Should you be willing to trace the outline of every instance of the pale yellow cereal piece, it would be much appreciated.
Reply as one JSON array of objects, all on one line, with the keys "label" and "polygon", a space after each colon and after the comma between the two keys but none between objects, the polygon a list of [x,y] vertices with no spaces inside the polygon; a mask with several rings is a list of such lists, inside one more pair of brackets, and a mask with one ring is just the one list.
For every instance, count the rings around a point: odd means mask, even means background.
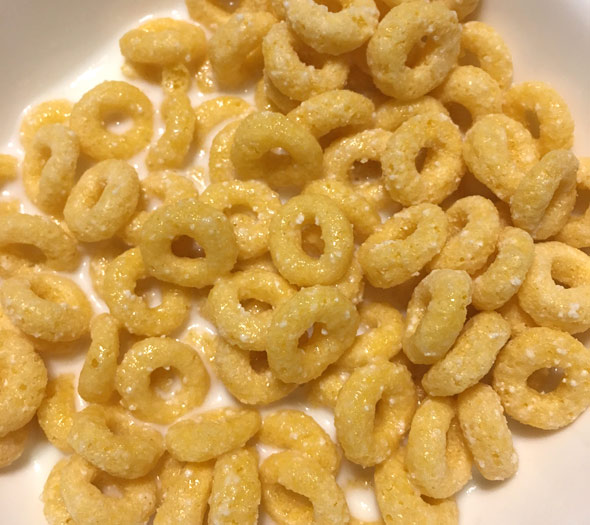
[{"label": "pale yellow cereal piece", "polygon": [[44,126],[52,124],[62,124],[68,126],[73,105],[70,101],[63,99],[58,99],[43,102],[27,110],[21,123],[19,133],[19,137],[22,145],[26,150],[31,145],[37,132]]},{"label": "pale yellow cereal piece", "polygon": [[10,466],[21,457],[27,444],[30,430],[30,425],[26,425],[18,429],[13,431],[0,438],[0,469]]},{"label": "pale yellow cereal piece", "polygon": [[59,449],[67,453],[71,453],[72,449],[68,443],[68,436],[72,426],[73,416],[76,411],[75,402],[75,389],[74,384],[75,376],[72,374],[63,374],[49,381],[46,388],[45,396],[37,411],[37,418],[42,429],[50,443]]}]

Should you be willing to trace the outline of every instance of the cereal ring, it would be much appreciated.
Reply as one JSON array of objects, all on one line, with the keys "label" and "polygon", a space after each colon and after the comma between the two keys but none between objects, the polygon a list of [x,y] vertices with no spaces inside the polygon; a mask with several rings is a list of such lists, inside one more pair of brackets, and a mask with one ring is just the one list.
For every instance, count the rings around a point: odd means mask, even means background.
[{"label": "cereal ring", "polygon": [[[425,95],[440,84],[455,65],[459,54],[461,29],[458,23],[456,14],[437,2],[427,3],[421,1],[404,3],[390,10],[380,22],[367,47],[367,61],[376,86],[385,94],[400,100],[412,100]],[[426,41],[420,40],[426,37]]]},{"label": "cereal ring", "polygon": [[26,334],[46,341],[57,342],[67,342],[76,340],[87,332],[92,314],[92,308],[85,294],[74,281],[56,274],[31,272],[22,277],[6,279],[0,286],[0,301],[7,315],[16,326]]},{"label": "cereal ring", "polygon": [[198,147],[202,146],[206,138],[211,131],[224,121],[235,117],[244,116],[253,110],[252,106],[248,102],[241,98],[236,96],[221,96],[205,101],[194,109],[196,118],[195,129],[195,142]]},{"label": "cereal ring", "polygon": [[[348,524],[350,520],[349,512],[344,494],[331,473],[325,469],[315,460],[299,451],[291,450],[271,455],[260,465],[260,478],[262,482],[262,497],[263,505],[266,511],[274,521],[280,524]],[[304,504],[300,501],[304,498],[309,501]],[[300,497],[295,499],[293,492]]]},{"label": "cereal ring", "polygon": [[[117,369],[115,384],[117,391],[121,397],[121,404],[131,411],[135,417],[148,421],[163,424],[170,423],[194,408],[201,405],[207,394],[210,382],[207,372],[196,351],[189,346],[172,339],[159,337],[144,339],[134,344],[125,354]],[[154,373],[171,369],[180,379],[180,386],[172,391],[166,388],[165,381],[160,381],[160,385],[156,384]],[[164,397],[160,394],[162,390],[166,391]],[[158,388],[163,384],[164,388]]]},{"label": "cereal ring", "polygon": [[275,411],[264,418],[258,437],[260,443],[277,448],[296,450],[309,456],[316,461],[325,469],[333,473],[337,472],[340,464],[341,454],[329,436],[312,417],[298,410],[285,410]]},{"label": "cereal ring", "polygon": [[501,229],[498,211],[490,200],[478,195],[474,195],[457,200],[449,207],[446,213],[448,221],[448,238],[443,248],[430,264],[431,268],[446,268],[465,271],[472,274],[484,266],[489,257],[495,250]]},{"label": "cereal ring", "polygon": [[160,432],[134,420],[124,411],[116,406],[107,406],[92,404],[74,415],[68,441],[74,451],[98,468],[118,478],[135,479],[145,475],[153,469],[164,452],[164,443]]},{"label": "cereal ring", "polygon": [[355,305],[359,304],[363,298],[364,289],[365,285],[363,271],[362,267],[355,253],[348,270],[342,278],[333,285],[334,287],[346,297]]},{"label": "cereal ring", "polygon": [[518,468],[518,457],[514,449],[510,432],[499,396],[489,385],[480,383],[459,394],[457,401],[457,417],[476,466],[483,477],[489,480],[504,480],[513,476]]},{"label": "cereal ring", "polygon": [[21,123],[19,134],[20,141],[26,151],[33,142],[38,131],[44,126],[52,124],[62,124],[68,126],[73,105],[70,101],[63,99],[57,99],[43,102],[34,107],[27,110]]},{"label": "cereal ring", "polygon": [[456,12],[459,20],[462,20],[470,14],[476,9],[479,4],[479,0],[442,0],[442,2],[447,8]]},{"label": "cereal ring", "polygon": [[[569,218],[567,223],[555,237],[557,241],[566,243],[576,248],[585,248],[590,246],[590,230],[588,226],[590,223],[590,207],[586,207],[584,214],[580,216],[573,215]],[[577,180],[577,189],[585,191],[590,190],[590,156],[583,158],[579,158],[579,166],[576,178]]]},{"label": "cereal ring", "polygon": [[[460,132],[456,125],[444,114],[427,114],[413,117],[400,126],[393,134],[382,157],[383,172],[386,186],[393,200],[407,206],[427,202],[438,204],[457,189],[464,172],[464,166],[462,158],[462,141]],[[421,171],[416,166],[416,159],[424,148],[427,152]]]},{"label": "cereal ring", "polygon": [[479,310],[496,310],[508,302],[518,291],[532,264],[534,256],[534,245],[530,235],[521,229],[506,226],[500,233],[496,249],[496,255],[492,262],[473,280],[473,305]]},{"label": "cereal ring", "polygon": [[455,409],[451,400],[443,398],[427,398],[417,410],[411,423],[406,450],[406,465],[411,478],[425,495],[439,499],[447,498],[458,492],[472,477],[471,471],[472,463],[470,454],[461,432],[459,425],[455,419]]},{"label": "cereal ring", "polygon": [[[154,211],[147,220],[142,230],[140,245],[141,253],[147,272],[158,279],[179,285],[200,288],[213,284],[217,278],[230,272],[237,259],[238,249],[232,227],[225,215],[214,208],[192,198],[179,201],[161,207]],[[178,256],[174,253],[172,244],[175,239],[183,236],[190,237],[202,247],[205,256],[195,258]]]},{"label": "cereal ring", "polygon": [[[522,423],[538,428],[548,430],[561,428],[570,424],[585,410],[590,406],[590,354],[583,344],[568,334],[557,330],[542,327],[529,329],[510,341],[499,354],[493,372],[493,387],[499,395],[507,414]],[[562,372],[563,378],[556,388],[547,393],[528,386],[528,380],[535,371],[555,367]]]},{"label": "cereal ring", "polygon": [[10,466],[21,457],[27,444],[30,428],[27,424],[19,429],[15,430],[0,438],[0,469]]},{"label": "cereal ring", "polygon": [[397,447],[409,426],[417,406],[417,395],[410,372],[402,365],[383,361],[355,369],[340,390],[334,410],[337,436],[347,458],[351,461],[366,467],[378,464],[385,460]]},{"label": "cereal ring", "polygon": [[[290,282],[302,286],[310,286],[316,284],[333,284],[345,274],[353,256],[354,244],[352,227],[343,213],[332,200],[321,195],[301,195],[291,199],[280,209],[271,222],[269,242],[269,248],[274,264],[282,275]],[[321,230],[321,237],[325,247],[318,258],[308,255],[303,248],[302,239],[302,229],[311,224],[316,224]]]},{"label": "cereal ring", "polygon": [[472,317],[465,325],[462,332],[449,352],[439,361],[434,364],[423,377],[421,383],[428,394],[432,396],[452,396],[461,392],[474,385],[490,371],[498,353],[507,342],[511,333],[509,323],[499,314],[495,312],[483,312]]},{"label": "cereal ring", "polygon": [[128,222],[136,209],[139,196],[140,187],[137,173],[134,168],[125,161],[110,159],[95,164],[82,175],[70,193],[63,211],[66,222],[73,234],[80,240],[87,242],[94,242],[109,239]]},{"label": "cereal ring", "polygon": [[299,105],[300,101],[296,101],[285,95],[280,91],[274,85],[265,72],[262,79],[257,84],[255,95],[255,102],[256,106],[259,111],[271,111],[286,114],[293,110]]},{"label": "cereal ring", "polygon": [[511,333],[513,337],[519,335],[529,328],[536,327],[537,325],[533,319],[523,310],[519,304],[518,297],[514,296],[504,305],[498,309],[498,311],[510,325],[511,329]]},{"label": "cereal ring", "polygon": [[[268,251],[268,245],[269,229],[271,220],[281,206],[280,196],[261,181],[252,180],[250,181],[231,181],[216,183],[209,185],[200,197],[200,201],[226,214],[233,227],[238,249],[238,259],[245,259],[259,257]],[[243,211],[237,211],[244,208],[247,208]]]},{"label": "cereal ring", "polygon": [[581,251],[562,243],[554,242],[535,244],[534,261],[518,293],[519,302],[524,311],[538,324],[572,333],[585,332],[590,326],[590,257]]},{"label": "cereal ring", "polygon": [[375,113],[375,123],[376,127],[393,132],[397,130],[403,123],[415,116],[428,114],[437,115],[443,114],[448,116],[448,111],[443,104],[435,98],[428,96],[423,96],[421,98],[408,102],[389,99],[378,108]]},{"label": "cereal ring", "polygon": [[64,452],[71,453],[72,449],[68,443],[68,436],[72,426],[73,416],[76,411],[75,402],[74,380],[75,376],[72,374],[63,374],[49,381],[46,388],[45,396],[37,411],[37,418],[40,426],[50,443]]},{"label": "cereal ring", "polygon": [[[301,384],[317,377],[331,364],[336,361],[353,342],[359,322],[358,314],[353,304],[333,287],[315,286],[302,289],[277,308],[273,315],[267,338],[267,354],[270,367],[281,381]],[[299,342],[301,335],[305,333],[309,327],[314,327],[312,333],[303,345]]]},{"label": "cereal ring", "polygon": [[539,156],[543,156],[549,152],[558,149],[569,149],[573,146],[574,122],[565,101],[554,89],[544,82],[524,82],[510,88],[506,93],[503,109],[507,116],[519,122],[530,130],[537,144]]},{"label": "cereal ring", "polygon": [[241,123],[241,119],[232,122],[228,124],[214,137],[210,148],[208,164],[209,174],[209,179],[211,183],[216,183],[233,180],[237,178],[237,174],[231,158],[231,153],[236,131]]},{"label": "cereal ring", "polygon": [[[125,82],[117,81],[107,81],[98,85],[89,91],[73,106],[69,124],[79,137],[82,151],[97,161],[114,158],[119,159],[127,159],[138,153],[147,146],[152,136],[153,120],[153,108],[149,99],[137,88]],[[131,129],[123,133],[115,133],[108,130],[105,126],[105,118],[113,114],[122,114],[130,117],[134,121]]]},{"label": "cereal ring", "polygon": [[283,94],[294,100],[302,101],[323,92],[343,88],[346,83],[349,71],[349,66],[347,61],[341,58],[333,57],[324,58],[322,67],[316,67],[309,65],[300,58],[297,51],[299,43],[296,37],[289,29],[286,22],[279,22],[273,26],[263,39],[262,48],[265,67],[265,73],[274,86]]},{"label": "cereal ring", "polygon": [[448,221],[445,214],[438,206],[426,203],[412,206],[401,211],[388,220],[359,247],[358,256],[368,281],[374,286],[381,288],[389,288],[399,285],[417,275],[440,251],[444,245],[447,238],[447,227]]},{"label": "cereal ring", "polygon": [[94,291],[101,299],[105,296],[104,289],[104,280],[107,268],[113,260],[124,252],[128,248],[124,244],[114,241],[106,245],[102,244],[98,245],[93,251],[89,259],[88,268],[88,272]]},{"label": "cereal ring", "polygon": [[78,139],[75,133],[62,124],[50,124],[39,129],[30,145],[26,150],[23,165],[23,186],[28,197],[35,205],[45,212],[56,215],[61,213],[65,204],[67,197],[74,185],[76,170],[80,147]]},{"label": "cereal ring", "polygon": [[10,155],[4,154],[0,154],[0,187],[4,184],[17,178],[18,173],[17,172],[18,161],[16,157]]},{"label": "cereal ring", "polygon": [[261,419],[257,410],[241,408],[222,408],[200,413],[195,419],[183,420],[172,425],[168,430],[166,436],[166,446],[169,453],[180,461],[203,462],[244,446],[249,439],[257,433],[261,425]]},{"label": "cereal ring", "polygon": [[102,291],[104,300],[113,316],[118,320],[133,334],[149,336],[163,335],[171,332],[183,324],[189,312],[190,304],[188,293],[184,290],[166,283],[159,283],[162,299],[159,305],[151,307],[145,298],[136,294],[135,289],[139,281],[149,276],[138,247],[127,251],[116,258],[106,267]]},{"label": "cereal ring", "polygon": [[190,16],[201,24],[205,25],[208,29],[213,30],[227,21],[231,15],[234,9],[238,12],[252,12],[269,11],[268,0],[243,0],[237,9],[234,4],[225,4],[227,8],[223,8],[223,4],[219,4],[211,0],[185,0],[186,5]]},{"label": "cereal ring", "polygon": [[510,200],[510,208],[512,219],[515,225],[529,232],[534,240],[544,240],[558,233],[566,224],[575,205],[576,195],[576,175],[579,164],[575,156],[570,151],[560,150],[548,152],[535,167],[523,178]]},{"label": "cereal ring", "polygon": [[71,461],[71,457],[62,459],[55,464],[49,474],[45,484],[41,495],[41,499],[43,503],[43,513],[49,525],[74,525],[73,520],[66,507],[62,497],[60,488],[61,480],[61,474],[65,466]]},{"label": "cereal ring", "polygon": [[465,323],[467,306],[471,303],[472,285],[469,275],[464,271],[443,269],[433,271],[420,282],[413,292],[407,307],[406,327],[402,343],[403,351],[413,364],[430,364],[434,363],[444,356],[454,343]]}]

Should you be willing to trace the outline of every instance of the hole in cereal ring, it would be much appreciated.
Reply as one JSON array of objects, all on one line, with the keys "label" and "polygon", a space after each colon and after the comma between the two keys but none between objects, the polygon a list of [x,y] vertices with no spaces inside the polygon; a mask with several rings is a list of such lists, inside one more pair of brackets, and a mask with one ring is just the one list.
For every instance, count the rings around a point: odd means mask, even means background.
[{"label": "hole in cereal ring", "polygon": [[526,110],[525,113],[526,127],[530,132],[534,139],[538,139],[540,136],[540,125],[537,113],[531,110]]},{"label": "hole in cereal ring", "polygon": [[428,159],[429,152],[430,152],[429,148],[421,148],[421,149],[415,159],[415,164],[416,170],[420,173],[421,173]]},{"label": "hole in cereal ring", "polygon": [[416,42],[408,54],[405,64],[407,67],[412,68],[422,65],[427,61],[429,56],[436,47],[436,43],[433,38],[429,38],[428,36],[424,35],[421,39]]},{"label": "hole in cereal ring", "polygon": [[207,0],[209,1],[214,5],[229,13],[233,13],[235,11],[239,4],[239,0]]},{"label": "hole in cereal ring", "polygon": [[47,258],[41,249],[36,246],[24,243],[13,243],[2,248],[4,252],[29,261],[34,264],[41,264],[46,262]]},{"label": "hole in cereal ring", "polygon": [[382,167],[380,161],[370,160],[360,160],[355,162],[349,171],[349,175],[350,179],[353,184],[360,184],[379,180],[382,176]]},{"label": "hole in cereal ring", "polygon": [[112,112],[104,114],[102,119],[103,125],[106,130],[112,133],[119,134],[124,134],[132,128],[133,124],[133,120],[127,115],[120,112]]},{"label": "hole in cereal ring", "polygon": [[472,125],[473,121],[472,116],[470,112],[466,107],[461,104],[454,102],[450,102],[445,105],[453,122],[460,128],[461,132],[466,133]]},{"label": "hole in cereal ring", "polygon": [[301,335],[298,342],[298,347],[304,349],[309,345],[313,345],[319,338],[324,337],[328,334],[327,328],[325,324],[321,323],[314,323],[314,325],[312,326]]},{"label": "hole in cereal ring", "polygon": [[249,352],[249,357],[250,365],[255,372],[260,373],[266,372],[269,368],[269,366],[266,352],[258,352],[252,351],[254,352]]},{"label": "hole in cereal ring", "polygon": [[477,67],[481,67],[481,63],[479,57],[475,54],[470,51],[465,51],[459,59],[458,62],[459,66],[464,66],[468,65]]},{"label": "hole in cereal ring", "polygon": [[205,253],[202,247],[192,238],[188,236],[183,235],[175,238],[171,244],[171,250],[174,256],[194,259],[204,257]]},{"label": "hole in cereal ring", "polygon": [[149,276],[148,278],[138,280],[134,292],[137,296],[142,297],[149,307],[153,308],[161,304],[162,298],[160,284],[158,280]]},{"label": "hole in cereal ring", "polygon": [[153,371],[150,376],[150,388],[161,398],[165,399],[173,395],[181,389],[181,377],[178,371],[172,367],[160,367]]},{"label": "hole in cereal ring", "polygon": [[269,310],[273,307],[271,305],[263,301],[260,301],[254,298],[248,298],[240,300],[240,304],[245,311],[251,314],[258,314]]},{"label": "hole in cereal ring", "polygon": [[123,497],[123,493],[121,491],[109,476],[99,473],[92,481],[92,485],[99,489],[101,493],[105,496],[118,499]]},{"label": "hole in cereal ring", "polygon": [[527,385],[538,392],[543,394],[552,392],[560,385],[565,375],[562,369],[554,367],[544,368],[538,370],[531,374],[527,380]]},{"label": "hole in cereal ring", "polygon": [[337,0],[314,0],[316,4],[323,5],[328,8],[328,12],[335,13],[339,12],[342,10],[342,6],[340,2]]},{"label": "hole in cereal ring", "polygon": [[323,254],[325,246],[322,237],[321,228],[317,225],[311,224],[309,225],[304,225],[301,232],[302,240],[302,247],[307,255],[314,258],[318,258]]},{"label": "hole in cereal ring", "polygon": [[237,215],[246,216],[251,218],[255,220],[257,216],[250,206],[238,204],[236,204],[224,210],[225,215],[229,218]]}]

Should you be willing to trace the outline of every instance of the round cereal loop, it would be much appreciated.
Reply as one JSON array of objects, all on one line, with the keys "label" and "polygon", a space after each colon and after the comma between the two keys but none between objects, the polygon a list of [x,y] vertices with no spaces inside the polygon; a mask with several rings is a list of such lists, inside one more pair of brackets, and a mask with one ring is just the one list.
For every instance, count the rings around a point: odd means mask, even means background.
[{"label": "round cereal loop", "polygon": [[3,386],[0,392],[0,438],[23,427],[32,419],[44,396],[47,379],[47,372],[43,362],[30,343],[16,333],[3,330],[0,334],[0,367],[3,380]]},{"label": "round cereal loop", "polygon": [[[302,452],[294,450],[290,450],[271,455],[260,465],[260,477],[262,484],[262,500],[264,509],[273,520],[280,524],[310,523],[317,524],[349,524],[350,516],[344,493],[337,483],[332,473],[324,468],[315,460]],[[293,493],[299,497],[295,498]]]},{"label": "round cereal loop", "polygon": [[74,383],[75,376],[72,374],[63,374],[49,381],[47,385],[44,398],[37,411],[37,418],[40,426],[50,443],[64,452],[71,453],[72,449],[68,443],[68,436],[72,426],[73,416],[76,411]]},{"label": "round cereal loop", "polygon": [[164,441],[159,431],[133,420],[125,411],[116,406],[107,406],[91,404],[81,411],[74,414],[68,441],[74,451],[95,466],[117,478],[130,479],[135,479],[147,474],[154,468],[164,451]]},{"label": "round cereal loop", "polygon": [[89,258],[88,267],[88,272],[93,289],[97,296],[103,299],[105,295],[104,290],[104,280],[107,268],[113,260],[124,252],[128,246],[115,240],[113,242],[107,243],[102,243],[96,246]]},{"label": "round cereal loop", "polygon": [[25,158],[23,162],[23,184],[26,194],[33,203],[43,211],[55,215],[61,214],[68,195],[74,185],[80,146],[76,134],[68,128],[62,124],[49,124],[39,129],[30,145],[25,151]]},{"label": "round cereal loop", "polygon": [[490,200],[478,195],[472,195],[458,200],[448,208],[446,213],[448,220],[448,238],[443,248],[430,264],[431,268],[447,268],[466,271],[472,275],[485,265],[489,257],[494,253],[501,230],[498,211]]},{"label": "round cereal loop", "polygon": [[422,385],[428,394],[432,396],[451,396],[462,392],[482,379],[491,369],[498,353],[510,338],[511,332],[509,323],[499,314],[495,312],[484,312],[476,315],[467,322],[452,348],[443,358],[435,363],[422,378]]},{"label": "round cereal loop", "polygon": [[531,236],[523,230],[509,226],[502,229],[498,238],[495,257],[492,261],[473,281],[473,305],[479,310],[496,310],[508,302],[518,291],[532,264],[534,256],[534,245]]},{"label": "round cereal loop", "polygon": [[31,108],[26,111],[20,126],[19,135],[20,141],[26,151],[33,142],[38,131],[46,125],[57,124],[69,125],[69,121],[73,105],[70,101],[63,99],[56,99],[43,102]]},{"label": "round cereal loop", "polygon": [[[323,156],[321,147],[315,138],[303,125],[299,124],[279,113],[259,112],[245,117],[236,129],[231,150],[231,160],[239,177],[243,179],[263,179],[273,187],[290,186],[300,186],[320,176]],[[284,150],[286,155],[274,153],[277,147]]]},{"label": "round cereal loop", "polygon": [[[406,206],[427,202],[438,204],[457,189],[464,172],[464,166],[462,156],[462,141],[460,132],[456,125],[445,115],[426,114],[413,117],[400,126],[393,134],[382,157],[383,174],[386,186],[392,199]],[[416,168],[416,159],[424,148],[427,152],[422,169]]]},{"label": "round cereal loop", "polygon": [[172,425],[166,435],[166,446],[169,453],[179,461],[201,462],[216,458],[227,452],[243,447],[249,439],[257,433],[261,425],[261,418],[257,410],[244,408],[221,408],[201,413],[194,419],[183,420]]},{"label": "round cereal loop", "polygon": [[289,29],[286,22],[279,22],[272,27],[263,40],[262,49],[264,58],[265,72],[271,82],[281,93],[294,100],[301,101],[323,92],[343,88],[346,83],[349,71],[349,66],[347,61],[341,58],[333,57],[324,57],[322,67],[316,67],[305,63],[298,54],[299,41]]},{"label": "round cereal loop", "polygon": [[[261,256],[268,251],[268,242],[270,223],[272,218],[282,205],[278,194],[270,189],[266,184],[260,181],[251,180],[249,181],[230,181],[215,183],[208,186],[198,200],[203,203],[208,205],[226,214],[233,227],[238,249],[238,259],[247,259]],[[243,212],[238,210],[246,208]]]},{"label": "round cereal loop", "polygon": [[255,100],[256,106],[259,111],[272,111],[287,114],[298,106],[300,102],[292,99],[277,89],[272,82],[266,73],[263,73],[263,77],[257,84],[255,95]]},{"label": "round cereal loop", "polygon": [[[590,247],[590,207],[588,207],[582,216],[571,216],[566,224],[556,236],[555,239],[570,245],[576,248],[583,248]],[[577,189],[586,191],[590,190],[590,157],[579,158],[579,166],[576,178],[577,180]]]},{"label": "round cereal loop", "polygon": [[443,114],[448,116],[448,111],[440,101],[430,96],[424,96],[408,102],[391,99],[386,101],[378,107],[375,113],[375,123],[376,127],[393,132],[397,130],[403,123],[415,116],[420,115],[438,115]]},{"label": "round cereal loop", "polygon": [[[121,480],[106,475],[79,456],[71,456],[61,469],[59,486],[62,498],[68,513],[71,517],[73,523],[84,525],[93,525],[103,523],[111,525],[138,525],[146,522],[154,511],[156,506],[156,481],[148,477],[134,480]],[[114,485],[121,494],[120,498],[105,495],[93,482]]]},{"label": "round cereal loop", "polygon": [[590,326],[590,257],[582,251],[558,242],[548,242],[535,245],[533,263],[518,293],[519,302],[524,311],[539,325],[565,331],[573,334],[586,331]]},{"label": "round cereal loop", "polygon": [[71,461],[70,457],[60,460],[54,465],[49,474],[45,484],[40,498],[43,503],[43,514],[49,525],[75,525],[73,520],[66,507],[62,497],[60,488],[61,482],[61,474],[65,466]]},{"label": "round cereal loop", "polygon": [[138,295],[134,292],[139,280],[146,279],[149,275],[145,266],[139,248],[134,248],[125,252],[112,261],[105,270],[102,292],[103,298],[111,313],[127,330],[136,335],[155,336],[168,334],[183,324],[187,317],[190,306],[189,294],[184,290],[166,283],[159,283],[162,298],[160,304],[156,306],[150,306],[145,298]]},{"label": "round cereal loop", "polygon": [[16,326],[26,334],[39,339],[54,342],[67,342],[76,340],[88,331],[90,319],[92,315],[92,308],[85,294],[74,281],[59,275],[51,273],[28,272],[25,276],[6,279],[0,286],[0,301],[7,315]]},{"label": "round cereal loop", "polygon": [[199,26],[185,21],[168,18],[156,18],[148,21],[138,27],[127,32],[118,40],[121,53],[126,59],[136,63],[163,66],[169,66],[184,62],[188,63],[195,62],[203,58],[206,52],[206,40],[204,32]]},{"label": "round cereal loop", "polygon": [[463,158],[468,169],[476,178],[502,200],[507,201],[513,195],[525,174],[538,162],[537,150],[533,138],[530,133],[522,124],[502,114],[482,116],[467,132],[463,146]]},{"label": "round cereal loop", "polygon": [[500,313],[506,321],[510,324],[512,337],[515,337],[530,328],[538,326],[534,320],[521,308],[517,297],[515,294],[508,302],[498,309],[498,313]]},{"label": "round cereal loop", "polygon": [[231,158],[231,153],[236,131],[241,123],[241,119],[227,124],[213,139],[211,144],[208,163],[209,179],[212,184],[237,179],[237,174]]},{"label": "round cereal loop", "polygon": [[518,457],[513,446],[511,433],[509,429],[500,398],[493,388],[486,384],[480,383],[473,386],[460,394],[457,399],[457,417],[476,466],[483,477],[489,480],[506,480],[515,474],[518,468]]},{"label": "round cereal loop", "polygon": [[402,343],[403,351],[413,364],[432,364],[441,359],[453,345],[464,325],[467,313],[467,306],[471,303],[472,287],[471,279],[465,271],[444,269],[433,271],[422,280],[414,290],[407,307],[406,326]]},{"label": "round cereal loop", "polygon": [[409,207],[397,213],[387,221],[360,246],[358,256],[366,277],[373,286],[380,288],[391,288],[407,281],[418,274],[442,249],[447,239],[448,223],[447,217],[440,207],[426,203]]},{"label": "round cereal loop", "polygon": [[236,8],[235,4],[224,4],[228,7],[224,9],[224,5],[211,0],[185,0],[186,5],[190,16],[195,20],[209,29],[214,31],[219,26],[225,23],[231,15],[233,10],[237,12],[254,12],[269,11],[268,0],[245,0],[241,1],[239,6]]},{"label": "round cereal loop", "polygon": [[408,471],[405,461],[405,449],[400,448],[385,461],[375,468],[375,489],[378,505],[386,525],[426,524],[449,525],[458,525],[458,509],[454,500],[447,500],[432,502],[425,501],[421,496],[421,492],[416,486]]},{"label": "round cereal loop", "polygon": [[455,13],[449,10],[440,2],[428,3],[421,1],[403,3],[389,11],[380,22],[376,31],[369,41],[367,49],[367,61],[376,86],[385,94],[400,100],[412,100],[425,95],[440,84],[455,65],[459,54],[461,30]]},{"label": "round cereal loop", "polygon": [[[584,345],[567,333],[544,327],[528,329],[510,341],[499,354],[493,372],[493,388],[499,395],[507,415],[520,422],[540,429],[549,430],[561,428],[570,424],[590,406],[590,354]],[[527,381],[534,372],[554,367],[561,371],[564,377],[555,389],[545,393],[531,387]]]},{"label": "round cereal loop", "polygon": [[[147,220],[142,230],[140,245],[141,253],[147,272],[158,279],[179,285],[200,288],[213,284],[217,278],[230,272],[237,259],[238,249],[232,227],[225,215],[214,208],[193,198],[179,201],[161,207],[154,211]],[[185,235],[197,242],[204,252],[204,256],[195,258],[179,256],[174,253],[172,244],[174,240]]]},{"label": "round cereal loop", "polygon": [[575,205],[576,195],[576,175],[579,164],[577,159],[570,151],[560,150],[548,152],[535,167],[523,178],[510,200],[510,208],[512,219],[515,225],[529,232],[534,240],[544,240],[560,232],[567,222]]},{"label": "round cereal loop", "polygon": [[28,424],[19,429],[15,430],[0,438],[0,469],[8,467],[18,460],[22,455],[27,444],[30,428]]},{"label": "round cereal loop", "polygon": [[134,168],[125,161],[112,159],[99,162],[87,170],[80,178],[70,193],[64,208],[64,218],[72,233],[80,240],[86,242],[95,242],[108,239],[115,235],[118,230],[125,226],[135,211],[139,197],[140,186],[137,173]]},{"label": "round cereal loop", "polygon": [[491,76],[503,90],[508,89],[512,81],[513,69],[512,55],[508,47],[501,36],[497,32],[494,28],[480,21],[470,21],[462,25],[461,40],[461,50],[459,56],[459,63],[471,56],[475,58],[478,66]]},{"label": "round cereal loop", "polygon": [[[333,287],[315,286],[302,289],[277,308],[273,315],[267,338],[267,354],[270,367],[281,381],[301,384],[317,377],[331,364],[335,362],[353,342],[359,322],[358,314],[352,302]],[[300,338],[311,326],[313,329],[306,342],[301,345]]]},{"label": "round cereal loop", "polygon": [[[117,391],[121,397],[121,404],[131,411],[135,417],[148,421],[163,424],[170,423],[194,408],[201,405],[207,394],[210,382],[207,372],[197,352],[189,346],[172,339],[159,337],[144,339],[134,344],[125,354],[117,369],[115,383]],[[172,371],[180,378],[180,386],[171,392],[165,380],[156,384],[154,372]],[[164,395],[159,394],[164,389]]]},{"label": "round cereal loop", "polygon": [[[153,108],[151,102],[142,91],[128,83],[120,81],[105,81],[84,94],[80,100],[73,106],[70,122],[71,128],[78,136],[80,140],[81,150],[95,160],[103,160],[112,158],[121,159],[127,159],[138,153],[147,146],[151,138],[153,129]],[[108,130],[105,126],[105,119],[114,114],[120,114],[130,117],[133,121],[133,127],[124,133],[115,133]]]},{"label": "round cereal loop", "polygon": [[409,426],[417,406],[417,393],[410,373],[405,366],[384,361],[380,361],[354,370],[340,390],[334,410],[337,436],[346,457],[351,461],[366,467],[381,463],[396,449]]},{"label": "round cereal loop", "polygon": [[[271,222],[269,242],[269,248],[274,264],[282,275],[293,284],[304,286],[333,284],[345,275],[353,257],[354,243],[352,227],[344,214],[330,198],[320,195],[301,195],[291,199],[280,209]],[[302,230],[312,224],[319,226],[324,247],[318,259],[305,253],[302,242]]]},{"label": "round cereal loop", "polygon": [[197,146],[201,147],[205,141],[206,138],[213,129],[226,120],[239,117],[244,116],[253,110],[252,106],[242,98],[235,96],[228,96],[226,95],[207,100],[195,108],[195,115],[196,119],[194,140]]}]

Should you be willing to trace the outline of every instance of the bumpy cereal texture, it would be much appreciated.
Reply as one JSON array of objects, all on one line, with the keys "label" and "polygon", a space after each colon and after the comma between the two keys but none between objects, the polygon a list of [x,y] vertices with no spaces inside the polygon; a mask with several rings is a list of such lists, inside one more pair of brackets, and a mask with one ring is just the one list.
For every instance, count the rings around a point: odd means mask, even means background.
[{"label": "bumpy cereal texture", "polygon": [[76,411],[75,403],[74,374],[64,374],[49,381],[46,388],[45,397],[42,402],[37,411],[37,418],[39,423],[49,442],[61,450],[68,453],[73,451],[68,442],[68,437],[72,426],[73,416]]}]

